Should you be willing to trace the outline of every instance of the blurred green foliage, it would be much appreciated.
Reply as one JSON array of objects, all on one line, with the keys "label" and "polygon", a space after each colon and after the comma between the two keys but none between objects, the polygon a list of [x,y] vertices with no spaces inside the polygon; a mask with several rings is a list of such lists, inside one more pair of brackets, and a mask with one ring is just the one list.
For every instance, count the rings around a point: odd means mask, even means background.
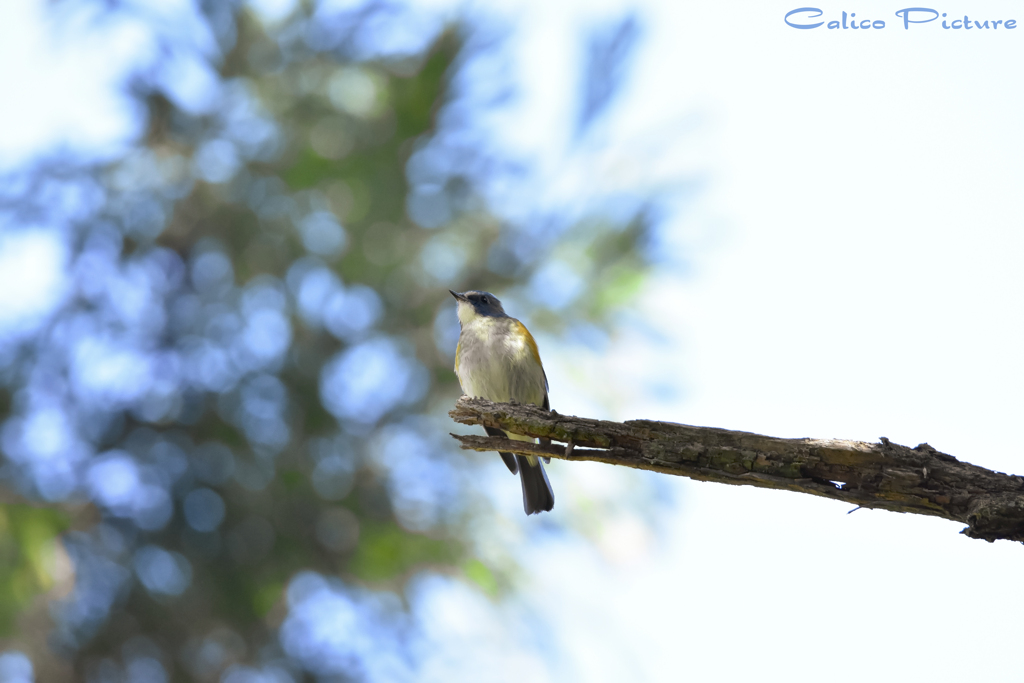
[{"label": "blurred green foliage", "polygon": [[60,534],[69,527],[69,517],[60,510],[36,507],[23,504],[7,504],[0,507],[0,636],[12,636],[20,611],[29,605],[34,597],[53,588],[63,552],[58,547]]},{"label": "blurred green foliage", "polygon": [[356,577],[367,582],[390,581],[405,574],[414,567],[428,565],[442,565],[451,566],[460,554],[458,547],[449,542],[420,535],[409,535],[397,525],[389,522],[365,524],[361,526],[361,539],[357,550],[351,560],[349,568]]}]

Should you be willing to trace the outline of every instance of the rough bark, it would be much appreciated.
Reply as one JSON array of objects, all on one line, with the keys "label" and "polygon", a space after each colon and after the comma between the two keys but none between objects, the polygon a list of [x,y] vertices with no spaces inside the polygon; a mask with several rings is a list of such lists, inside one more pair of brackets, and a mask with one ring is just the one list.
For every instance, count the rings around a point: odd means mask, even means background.
[{"label": "rough bark", "polygon": [[495,427],[513,433],[560,442],[567,446],[515,441],[507,438],[452,434],[464,449],[538,455],[567,460],[586,460],[625,466],[706,481],[800,492],[843,501],[857,506],[940,517],[967,524],[961,533],[990,542],[1000,538],[1024,543],[1024,477],[992,471],[960,461],[925,444],[912,448],[895,444],[883,437],[879,443],[826,439],[784,439],[743,432],[646,420],[632,420],[621,423],[550,413],[532,405],[494,403],[483,399],[463,397],[449,414],[457,423]]}]

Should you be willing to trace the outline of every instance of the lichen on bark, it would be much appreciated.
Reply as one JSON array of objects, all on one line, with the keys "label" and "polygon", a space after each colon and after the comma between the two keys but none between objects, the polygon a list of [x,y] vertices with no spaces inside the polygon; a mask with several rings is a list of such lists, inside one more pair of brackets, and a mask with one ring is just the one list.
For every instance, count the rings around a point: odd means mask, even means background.
[{"label": "lichen on bark", "polygon": [[961,532],[970,537],[992,541],[1000,539],[1024,542],[1024,477],[997,472],[964,462],[924,444],[911,448],[893,443],[883,436],[878,443],[831,439],[785,439],[744,432],[647,420],[632,420],[620,423],[551,413],[532,405],[495,403],[477,398],[462,397],[449,415],[458,423],[495,427],[516,434],[548,439],[569,445],[537,444],[496,437],[452,434],[464,449],[483,451],[506,451],[570,460],[586,460],[631,467],[707,481],[798,492],[839,500],[862,507],[941,517],[968,525]]}]

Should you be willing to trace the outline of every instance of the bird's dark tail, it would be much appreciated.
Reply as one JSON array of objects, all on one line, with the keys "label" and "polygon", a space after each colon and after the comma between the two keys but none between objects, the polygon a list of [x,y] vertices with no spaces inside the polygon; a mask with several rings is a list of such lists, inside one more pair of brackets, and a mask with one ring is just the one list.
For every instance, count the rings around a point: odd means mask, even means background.
[{"label": "bird's dark tail", "polygon": [[530,458],[526,456],[516,455],[522,484],[524,509],[527,515],[538,513],[542,511],[550,511],[554,504],[554,495],[542,463],[539,458]]}]

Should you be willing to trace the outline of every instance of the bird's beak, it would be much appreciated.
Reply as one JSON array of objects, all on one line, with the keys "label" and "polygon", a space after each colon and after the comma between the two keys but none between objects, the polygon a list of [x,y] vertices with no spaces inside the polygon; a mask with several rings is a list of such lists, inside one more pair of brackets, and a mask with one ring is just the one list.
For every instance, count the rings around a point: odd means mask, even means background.
[{"label": "bird's beak", "polygon": [[448,290],[452,295],[454,297],[459,301],[466,301],[466,299],[465,295],[456,292],[452,290]]}]

